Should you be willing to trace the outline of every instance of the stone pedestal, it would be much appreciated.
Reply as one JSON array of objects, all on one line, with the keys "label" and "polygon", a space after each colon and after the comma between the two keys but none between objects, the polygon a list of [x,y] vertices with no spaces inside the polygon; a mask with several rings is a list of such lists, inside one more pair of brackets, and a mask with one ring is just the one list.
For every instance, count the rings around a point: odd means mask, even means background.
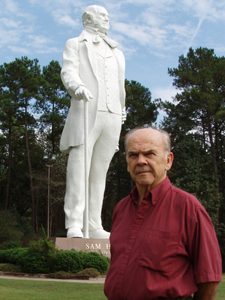
[{"label": "stone pedestal", "polygon": [[98,252],[98,253],[108,257],[110,257],[110,246],[109,239],[100,239],[72,238],[65,238],[57,237],[55,240],[55,244],[56,248],[64,250],[69,250],[74,249],[78,251],[94,252]]}]

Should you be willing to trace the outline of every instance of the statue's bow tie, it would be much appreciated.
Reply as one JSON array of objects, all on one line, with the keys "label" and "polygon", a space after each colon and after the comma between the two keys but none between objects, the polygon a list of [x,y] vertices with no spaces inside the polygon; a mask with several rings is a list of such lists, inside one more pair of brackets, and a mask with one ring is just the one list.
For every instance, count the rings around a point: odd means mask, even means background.
[{"label": "statue's bow tie", "polygon": [[94,35],[92,40],[94,44],[100,43],[101,42],[103,38],[96,34],[97,35]]},{"label": "statue's bow tie", "polygon": [[97,35],[94,35],[92,40],[94,44],[98,44],[99,43],[103,40],[112,48],[115,48],[119,45],[116,42],[106,36],[102,36],[102,38],[100,35],[96,34]]}]

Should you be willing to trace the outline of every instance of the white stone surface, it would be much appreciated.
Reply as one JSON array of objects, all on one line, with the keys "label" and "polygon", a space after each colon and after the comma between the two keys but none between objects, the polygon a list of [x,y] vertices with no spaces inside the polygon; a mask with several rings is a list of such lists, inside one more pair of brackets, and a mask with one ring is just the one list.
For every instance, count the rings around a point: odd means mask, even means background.
[{"label": "white stone surface", "polygon": [[86,8],[82,18],[84,29],[79,36],[68,40],[63,53],[63,63],[61,73],[62,80],[71,97],[71,104],[61,138],[60,145],[61,151],[67,151],[69,154],[67,166],[67,178],[64,211],[65,209],[65,223],[66,227],[70,232],[84,230],[85,194],[84,137],[84,101],[88,101],[88,132],[87,139],[88,143],[86,169],[88,176],[88,201],[89,205],[88,216],[89,214],[88,225],[90,235],[97,231],[102,233],[102,238],[106,238],[109,236],[102,230],[101,217],[101,211],[105,187],[106,175],[110,162],[114,154],[118,144],[122,122],[124,121],[125,101],[125,90],[124,86],[125,74],[125,60],[122,51],[118,49],[118,44],[107,36],[109,25],[109,18],[108,13],[104,7],[93,5]]}]

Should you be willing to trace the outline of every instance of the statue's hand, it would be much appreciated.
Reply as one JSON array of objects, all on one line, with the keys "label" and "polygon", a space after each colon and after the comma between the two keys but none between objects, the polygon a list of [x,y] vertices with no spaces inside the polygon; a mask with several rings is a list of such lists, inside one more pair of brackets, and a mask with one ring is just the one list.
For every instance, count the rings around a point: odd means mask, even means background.
[{"label": "statue's hand", "polygon": [[84,86],[80,86],[75,90],[74,94],[75,92],[75,98],[78,100],[80,100],[91,101],[89,100],[93,99],[93,97],[90,91]]}]

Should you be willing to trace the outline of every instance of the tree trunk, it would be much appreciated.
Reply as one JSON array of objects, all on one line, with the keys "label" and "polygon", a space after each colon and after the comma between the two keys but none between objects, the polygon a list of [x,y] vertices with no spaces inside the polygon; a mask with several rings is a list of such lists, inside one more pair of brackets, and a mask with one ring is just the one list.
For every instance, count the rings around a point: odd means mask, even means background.
[{"label": "tree trunk", "polygon": [[8,137],[8,161],[7,165],[8,165],[7,175],[6,192],[4,208],[6,211],[9,208],[11,195],[10,196],[11,184],[11,180],[12,168],[13,162],[12,139],[12,131],[10,127]]},{"label": "tree trunk", "polygon": [[217,181],[218,178],[218,172],[216,156],[215,141],[215,134],[213,134],[212,124],[209,119],[207,122],[208,124],[207,123],[209,138],[210,146],[210,150],[213,164],[214,174]]},{"label": "tree trunk", "polygon": [[37,232],[38,228],[37,227],[37,221],[36,204],[34,192],[33,177],[33,175],[31,159],[29,143],[29,139],[27,122],[26,118],[27,110],[27,106],[25,109],[25,140],[27,156],[28,168],[30,185],[30,189],[32,206],[32,225],[35,232]]}]

